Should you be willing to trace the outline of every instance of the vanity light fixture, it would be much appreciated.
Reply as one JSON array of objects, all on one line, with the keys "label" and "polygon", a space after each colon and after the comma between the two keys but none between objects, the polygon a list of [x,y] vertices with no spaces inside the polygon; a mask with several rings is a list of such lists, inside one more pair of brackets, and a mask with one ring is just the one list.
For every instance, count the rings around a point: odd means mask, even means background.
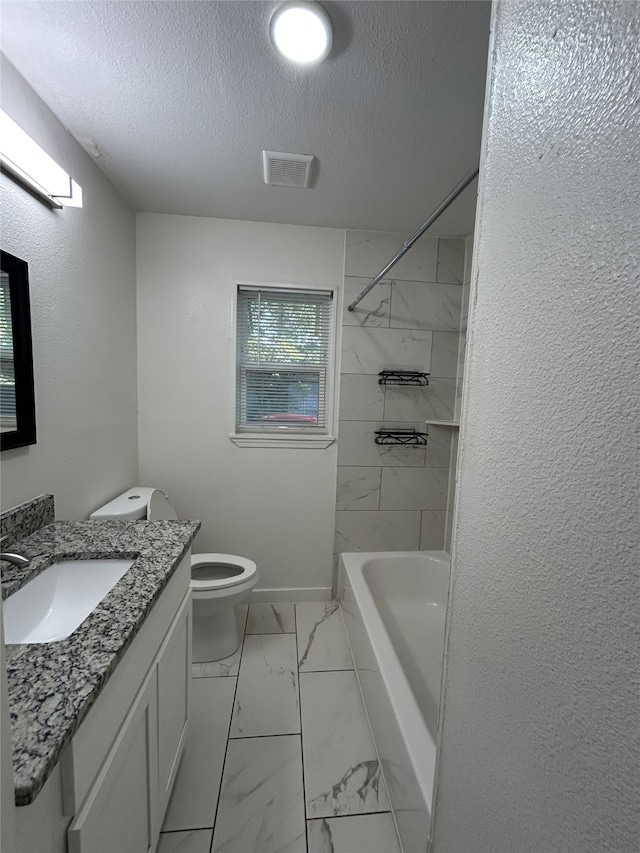
[{"label": "vanity light fixture", "polygon": [[270,21],[270,35],[273,46],[281,55],[294,64],[303,65],[317,64],[327,57],[332,47],[332,27],[330,18],[318,2],[296,2],[284,2],[275,9]]},{"label": "vanity light fixture", "polygon": [[0,112],[0,170],[45,204],[51,208],[74,207],[82,207],[82,189],[27,133],[1,109]]}]

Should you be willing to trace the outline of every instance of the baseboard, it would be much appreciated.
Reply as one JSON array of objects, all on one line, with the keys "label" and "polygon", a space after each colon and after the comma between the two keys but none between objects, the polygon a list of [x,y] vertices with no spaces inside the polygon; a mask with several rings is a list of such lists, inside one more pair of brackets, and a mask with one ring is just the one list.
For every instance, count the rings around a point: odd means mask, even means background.
[{"label": "baseboard", "polygon": [[331,587],[311,587],[309,588],[258,588],[253,590],[250,595],[249,603],[303,602],[316,601],[329,601],[332,597],[332,592]]}]

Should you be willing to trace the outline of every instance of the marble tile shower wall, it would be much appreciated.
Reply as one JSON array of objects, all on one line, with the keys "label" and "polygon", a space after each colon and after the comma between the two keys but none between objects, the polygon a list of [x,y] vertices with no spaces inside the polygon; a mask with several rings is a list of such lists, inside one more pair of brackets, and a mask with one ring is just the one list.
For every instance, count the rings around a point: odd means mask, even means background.
[{"label": "marble tile shower wall", "polygon": [[[351,313],[346,308],[369,281],[385,265],[406,239],[403,235],[374,232],[347,231],[346,240],[339,424],[335,552],[440,549],[444,546],[450,475],[452,428],[425,425],[426,419],[451,420],[455,414],[466,241],[459,239],[422,238],[393,269],[393,279],[379,283]],[[374,443],[375,430],[381,426],[415,426],[420,432],[429,431],[426,447],[381,447]],[[431,373],[429,387],[378,385],[378,372],[386,368],[414,369]]]}]

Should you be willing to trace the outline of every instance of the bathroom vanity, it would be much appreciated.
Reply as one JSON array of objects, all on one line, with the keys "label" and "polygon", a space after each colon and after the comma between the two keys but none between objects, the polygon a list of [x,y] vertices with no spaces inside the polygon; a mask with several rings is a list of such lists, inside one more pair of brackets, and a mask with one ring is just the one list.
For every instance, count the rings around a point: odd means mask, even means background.
[{"label": "bathroom vanity", "polygon": [[53,643],[6,645],[8,691],[12,725],[16,836],[15,853],[115,853],[154,851],[187,734],[191,657],[190,547],[200,522],[87,521],[51,523],[13,546],[32,559],[27,569],[3,566],[3,598],[21,588],[33,577],[60,559],[130,558],[134,563],[71,636]]}]

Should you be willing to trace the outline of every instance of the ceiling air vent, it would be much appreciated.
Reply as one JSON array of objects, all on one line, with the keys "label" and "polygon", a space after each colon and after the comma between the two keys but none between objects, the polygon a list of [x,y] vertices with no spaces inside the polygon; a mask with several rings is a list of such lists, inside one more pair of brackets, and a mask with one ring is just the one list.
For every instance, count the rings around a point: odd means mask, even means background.
[{"label": "ceiling air vent", "polygon": [[278,152],[263,150],[264,179],[266,184],[280,186],[308,188],[311,181],[314,156]]}]

